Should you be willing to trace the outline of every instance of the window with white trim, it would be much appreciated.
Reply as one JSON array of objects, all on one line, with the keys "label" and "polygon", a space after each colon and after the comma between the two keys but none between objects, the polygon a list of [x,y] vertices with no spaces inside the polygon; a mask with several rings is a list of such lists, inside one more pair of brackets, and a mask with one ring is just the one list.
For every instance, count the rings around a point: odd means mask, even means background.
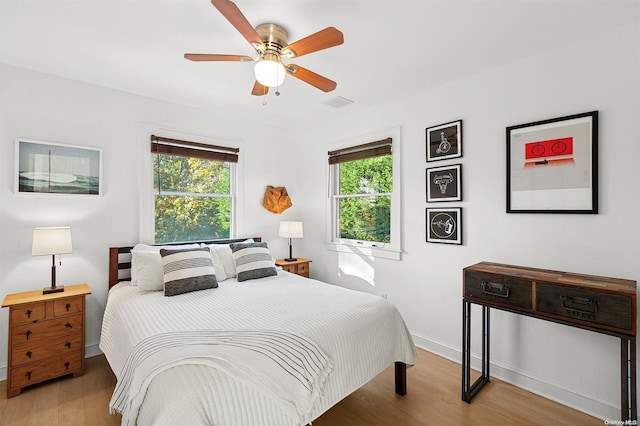
[{"label": "window with white trim", "polygon": [[373,256],[378,249],[400,252],[399,212],[400,208],[399,192],[399,158],[394,158],[400,148],[391,136],[370,142],[349,146],[328,152],[330,186],[331,243],[373,248]]},{"label": "window with white trim", "polygon": [[154,243],[179,242],[230,238],[234,216],[235,174],[239,149],[223,147],[159,137],[151,135],[151,148],[154,166]]}]

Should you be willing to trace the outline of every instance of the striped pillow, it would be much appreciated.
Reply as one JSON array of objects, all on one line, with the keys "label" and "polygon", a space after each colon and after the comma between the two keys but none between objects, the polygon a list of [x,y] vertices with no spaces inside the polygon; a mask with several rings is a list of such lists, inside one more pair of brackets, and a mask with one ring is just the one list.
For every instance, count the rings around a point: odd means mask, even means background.
[{"label": "striped pillow", "polygon": [[188,249],[179,250],[161,249],[160,254],[162,258],[163,272],[163,280],[165,296],[171,296],[204,289],[217,288],[218,284],[209,249],[206,247],[202,248]]},{"label": "striped pillow", "polygon": [[252,243],[233,243],[229,244],[231,249],[237,274],[237,279],[239,282],[254,279],[277,275],[277,272],[274,261],[269,251],[267,244],[263,242],[256,242]]}]

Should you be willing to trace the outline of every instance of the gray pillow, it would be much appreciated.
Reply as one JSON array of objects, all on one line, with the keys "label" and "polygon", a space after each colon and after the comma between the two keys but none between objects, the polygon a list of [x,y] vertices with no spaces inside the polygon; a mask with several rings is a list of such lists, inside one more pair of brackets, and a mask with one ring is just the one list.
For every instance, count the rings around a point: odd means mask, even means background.
[{"label": "gray pillow", "polygon": [[237,279],[239,282],[271,276],[277,275],[277,272],[274,261],[269,251],[267,244],[263,242],[254,242],[252,243],[231,243],[230,246],[237,274]]},{"label": "gray pillow", "polygon": [[163,272],[163,280],[165,296],[171,296],[204,289],[217,288],[218,284],[209,249],[206,247],[202,248],[186,249],[179,250],[161,249],[160,254],[162,258]]}]

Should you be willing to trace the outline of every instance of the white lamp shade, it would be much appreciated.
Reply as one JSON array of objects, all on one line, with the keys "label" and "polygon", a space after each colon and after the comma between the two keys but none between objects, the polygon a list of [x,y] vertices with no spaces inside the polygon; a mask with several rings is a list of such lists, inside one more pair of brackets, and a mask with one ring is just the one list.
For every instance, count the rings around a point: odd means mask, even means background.
[{"label": "white lamp shade", "polygon": [[299,221],[284,221],[280,223],[278,236],[286,238],[303,238],[303,222]]},{"label": "white lamp shade", "polygon": [[271,87],[276,87],[282,85],[285,77],[285,70],[284,66],[281,62],[267,59],[263,59],[256,62],[254,69],[256,80],[264,86]]},{"label": "white lamp shade", "polygon": [[70,227],[36,227],[33,232],[33,236],[32,255],[50,255],[72,253],[72,244]]}]

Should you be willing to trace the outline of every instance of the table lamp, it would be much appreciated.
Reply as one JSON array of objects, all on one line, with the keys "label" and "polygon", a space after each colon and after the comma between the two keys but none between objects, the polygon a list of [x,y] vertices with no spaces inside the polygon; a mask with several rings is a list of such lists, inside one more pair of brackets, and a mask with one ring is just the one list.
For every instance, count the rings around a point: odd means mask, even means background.
[{"label": "table lamp", "polygon": [[70,227],[36,227],[33,232],[32,256],[47,255],[52,255],[51,280],[51,286],[43,289],[43,294],[46,294],[64,291],[64,286],[56,286],[56,272],[55,257],[56,255],[72,253],[72,244]]},{"label": "table lamp", "polygon": [[292,247],[291,238],[303,238],[303,222],[297,221],[284,221],[280,223],[278,236],[290,239],[289,240],[289,257],[284,259],[284,260],[288,262],[296,261],[297,259],[292,257]]}]

